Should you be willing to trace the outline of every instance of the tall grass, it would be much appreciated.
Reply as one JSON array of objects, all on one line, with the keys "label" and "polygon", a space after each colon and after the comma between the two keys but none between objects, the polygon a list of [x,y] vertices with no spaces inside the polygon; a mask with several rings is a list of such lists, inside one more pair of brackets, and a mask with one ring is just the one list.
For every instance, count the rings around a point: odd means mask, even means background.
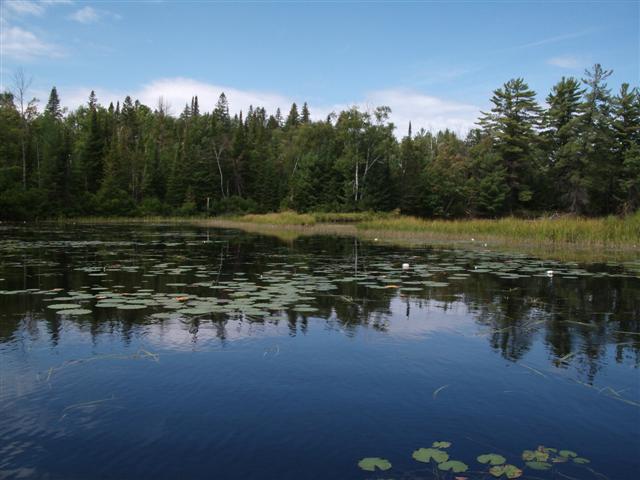
[{"label": "tall grass", "polygon": [[531,220],[519,219],[511,217],[494,220],[483,219],[469,220],[427,220],[414,217],[401,217],[359,222],[356,227],[363,230],[372,230],[423,233],[433,233],[479,240],[487,238],[508,238],[533,243],[560,243],[590,245],[617,245],[624,244],[640,246],[640,211],[634,215],[623,217],[586,218],[576,217],[563,217],[555,218],[545,217]]},{"label": "tall grass", "polygon": [[228,220],[260,224],[283,225],[315,225],[316,221],[315,217],[311,214],[302,214],[291,211],[282,211],[282,212],[259,214],[248,214],[237,217],[227,217]]},{"label": "tall grass", "polygon": [[332,232],[339,228],[342,233],[348,234],[345,228],[354,233],[358,231],[369,236],[442,238],[462,240],[503,240],[517,243],[592,246],[623,246],[640,248],[640,212],[624,217],[587,218],[564,216],[556,218],[546,217],[529,220],[510,217],[494,219],[430,220],[390,213],[363,212],[345,213],[297,213],[292,210],[274,213],[218,217],[130,217],[126,218],[96,217],[62,220],[67,223],[102,223],[192,224],[229,227],[236,225],[256,225],[264,228],[287,227],[305,228],[312,227],[319,229],[324,225]]}]

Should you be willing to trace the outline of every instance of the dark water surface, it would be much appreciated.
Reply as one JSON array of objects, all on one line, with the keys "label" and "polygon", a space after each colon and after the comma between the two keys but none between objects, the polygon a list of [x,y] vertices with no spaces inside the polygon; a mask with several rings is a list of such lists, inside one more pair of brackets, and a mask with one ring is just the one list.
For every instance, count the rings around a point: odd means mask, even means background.
[{"label": "dark water surface", "polygon": [[[589,265],[556,263],[519,255],[435,247],[408,250],[342,238],[311,237],[285,244],[273,238],[222,230],[179,227],[1,227],[0,236],[0,478],[72,479],[238,479],[493,478],[477,456],[494,452],[522,470],[522,479],[640,479],[640,261]],[[438,449],[469,468],[464,474],[439,470],[435,461],[420,463],[412,458],[413,451],[437,441],[452,443]],[[382,457],[393,465],[388,471],[364,472],[357,465],[364,457]]]}]

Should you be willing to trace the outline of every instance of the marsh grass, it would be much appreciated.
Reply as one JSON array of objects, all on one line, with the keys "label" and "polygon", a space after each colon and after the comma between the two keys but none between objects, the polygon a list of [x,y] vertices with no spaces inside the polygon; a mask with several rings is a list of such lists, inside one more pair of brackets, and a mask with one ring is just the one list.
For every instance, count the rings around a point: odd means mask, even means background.
[{"label": "marsh grass", "polygon": [[430,220],[390,213],[363,212],[347,213],[312,213],[300,214],[290,210],[277,213],[211,217],[163,217],[157,216],[117,218],[113,217],[90,217],[75,219],[61,219],[63,223],[99,224],[191,225],[205,227],[237,229],[253,233],[275,236],[286,242],[292,242],[301,236],[320,235],[356,236],[366,240],[373,240],[406,247],[429,244],[437,244],[473,246],[516,250],[545,258],[552,258],[565,261],[592,261],[623,260],[637,257],[640,251],[640,212],[626,217],[585,218],[565,216],[556,218],[520,219],[511,217],[500,219]]},{"label": "marsh grass", "polygon": [[234,221],[262,224],[281,225],[316,225],[316,218],[311,214],[303,214],[290,211],[281,211],[283,212],[260,214],[251,214],[235,217],[229,217],[226,219]]},{"label": "marsh grass", "polygon": [[602,246],[611,245],[619,245],[640,246],[640,211],[634,215],[625,217],[586,218],[576,217],[563,217],[557,218],[545,217],[531,220],[519,219],[511,217],[494,220],[483,219],[479,220],[428,220],[405,216],[360,222],[356,226],[362,230],[370,230],[415,233],[433,233],[479,241],[501,238],[520,240],[530,243],[558,243]]}]

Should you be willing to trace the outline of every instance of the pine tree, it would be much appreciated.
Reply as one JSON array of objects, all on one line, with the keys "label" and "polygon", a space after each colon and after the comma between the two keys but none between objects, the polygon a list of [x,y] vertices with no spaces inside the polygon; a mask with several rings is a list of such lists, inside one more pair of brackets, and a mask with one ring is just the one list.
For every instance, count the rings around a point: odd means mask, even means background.
[{"label": "pine tree", "polygon": [[62,111],[60,105],[60,100],[57,91],[56,87],[54,86],[51,91],[49,97],[47,104],[45,108],[45,115],[47,115],[53,119],[60,120],[62,117]]},{"label": "pine tree", "polygon": [[573,213],[581,213],[585,211],[588,199],[588,182],[584,160],[580,151],[581,98],[584,93],[576,79],[563,77],[559,83],[554,86],[552,91],[546,99],[549,106],[545,116],[547,128],[545,135],[547,141],[549,156],[549,165],[553,187],[549,193],[556,192],[563,192],[560,196],[561,203],[554,206],[566,209]]},{"label": "pine tree", "polygon": [[291,128],[295,127],[300,124],[300,119],[296,103],[294,102],[292,105],[285,124],[285,128]]},{"label": "pine tree", "polygon": [[602,68],[601,64],[595,64],[591,70],[585,70],[585,78],[581,79],[587,88],[582,108],[583,112],[580,128],[580,154],[583,158],[588,188],[588,207],[585,213],[596,214],[612,213],[616,208],[616,203],[613,197],[617,185],[616,178],[619,174],[621,167],[621,163],[616,161],[612,155],[614,139],[611,118],[612,99],[605,80],[614,72]]},{"label": "pine tree", "polygon": [[621,206],[621,210],[625,212],[632,212],[640,208],[640,91],[636,88],[630,88],[628,83],[622,83],[620,92],[613,100],[613,127],[616,139],[615,146],[616,163],[622,163],[621,171],[618,177],[618,201]]},{"label": "pine tree", "polygon": [[480,124],[486,133],[492,137],[496,151],[500,155],[507,174],[507,183],[509,190],[507,201],[507,207],[511,211],[528,206],[534,198],[535,176],[537,162],[537,137],[536,132],[539,125],[539,118],[541,111],[535,100],[536,93],[526,84],[522,78],[516,78],[509,81],[495,91],[491,101],[494,106],[489,113],[482,113]]},{"label": "pine tree", "polygon": [[86,187],[87,191],[95,193],[99,188],[101,183],[104,170],[103,157],[103,136],[98,123],[98,108],[97,99],[94,91],[91,91],[88,103],[89,111],[89,117],[87,138],[82,155],[82,162],[84,167]]},{"label": "pine tree", "polygon": [[219,121],[226,123],[230,122],[229,106],[228,101],[224,92],[223,91],[220,95],[213,112],[213,116]]},{"label": "pine tree", "polygon": [[421,199],[423,187],[423,173],[425,165],[425,157],[416,147],[415,143],[411,135],[411,127],[409,127],[408,134],[402,140],[400,145],[399,160],[397,176],[398,181],[397,183],[398,205],[402,213],[413,215],[419,215],[422,210]]},{"label": "pine tree", "polygon": [[306,101],[303,105],[302,112],[301,123],[304,124],[308,124],[310,121],[310,113]]},{"label": "pine tree", "polygon": [[192,116],[197,117],[200,115],[198,100],[198,96],[196,94],[196,96],[192,98],[191,112]]}]

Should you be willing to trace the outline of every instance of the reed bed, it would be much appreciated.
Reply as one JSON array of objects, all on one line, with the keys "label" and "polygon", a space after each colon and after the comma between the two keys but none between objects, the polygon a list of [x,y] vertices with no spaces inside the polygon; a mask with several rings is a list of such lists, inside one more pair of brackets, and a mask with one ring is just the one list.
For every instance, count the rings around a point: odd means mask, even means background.
[{"label": "reed bed", "polygon": [[634,247],[640,246],[640,212],[634,215],[623,217],[588,218],[574,217],[562,217],[556,218],[546,217],[530,220],[511,217],[493,220],[486,219],[466,220],[429,220],[405,216],[367,221],[358,223],[357,228],[363,230],[390,231],[408,233],[434,233],[468,240],[473,239],[479,241],[490,239],[503,238],[517,240],[529,243],[556,243],[590,245],[626,245]]},{"label": "reed bed", "polygon": [[65,223],[96,224],[137,224],[194,225],[206,227],[235,228],[253,232],[282,236],[291,241],[301,235],[344,235],[383,240],[396,244],[414,244],[430,242],[456,242],[482,244],[488,241],[492,246],[501,245],[541,250],[538,254],[554,250],[554,255],[580,252],[589,256],[597,252],[604,253],[608,256],[617,251],[626,251],[625,257],[640,251],[640,212],[626,217],[587,218],[566,216],[525,219],[510,217],[499,219],[432,220],[400,215],[396,213],[359,212],[351,213],[297,213],[290,210],[276,213],[210,217],[199,216],[187,217],[169,217],[157,216],[135,217],[90,217],[59,220]]}]

